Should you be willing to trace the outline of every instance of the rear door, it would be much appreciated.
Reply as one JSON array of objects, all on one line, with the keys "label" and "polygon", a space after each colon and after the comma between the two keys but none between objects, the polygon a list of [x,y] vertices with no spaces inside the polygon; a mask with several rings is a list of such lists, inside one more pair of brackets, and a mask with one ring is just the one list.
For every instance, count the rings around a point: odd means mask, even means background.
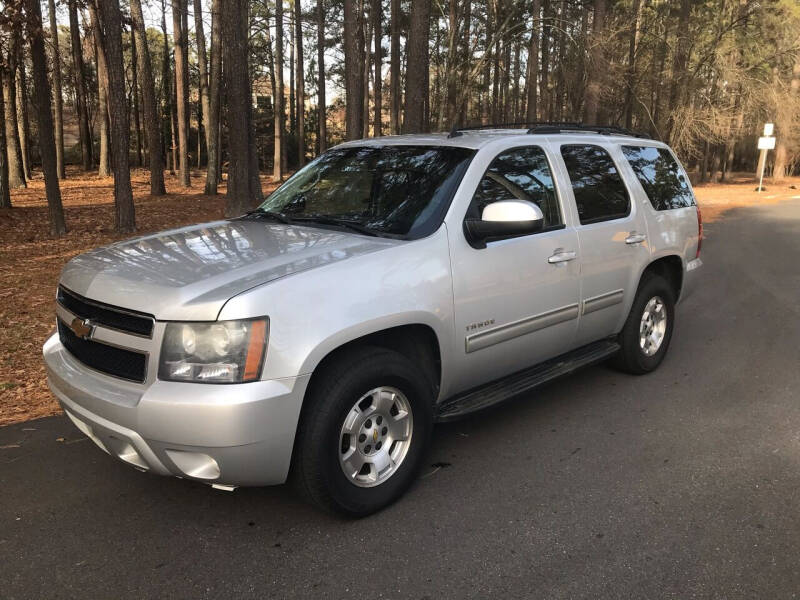
[{"label": "rear door", "polygon": [[577,346],[617,333],[621,330],[636,291],[639,275],[650,258],[645,217],[620,173],[617,162],[623,160],[616,146],[591,143],[565,143],[560,146],[560,155],[570,182],[578,219],[577,230],[581,268],[581,314],[576,341]]}]

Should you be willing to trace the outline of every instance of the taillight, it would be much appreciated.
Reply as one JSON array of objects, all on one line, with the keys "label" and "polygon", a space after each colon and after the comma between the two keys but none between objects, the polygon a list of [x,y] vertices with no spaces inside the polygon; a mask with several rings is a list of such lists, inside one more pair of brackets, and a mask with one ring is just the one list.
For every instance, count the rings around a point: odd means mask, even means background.
[{"label": "taillight", "polygon": [[696,258],[699,258],[701,250],[703,238],[703,226],[702,222],[701,211],[699,205],[696,205],[697,214],[698,230],[698,241],[697,245]]}]

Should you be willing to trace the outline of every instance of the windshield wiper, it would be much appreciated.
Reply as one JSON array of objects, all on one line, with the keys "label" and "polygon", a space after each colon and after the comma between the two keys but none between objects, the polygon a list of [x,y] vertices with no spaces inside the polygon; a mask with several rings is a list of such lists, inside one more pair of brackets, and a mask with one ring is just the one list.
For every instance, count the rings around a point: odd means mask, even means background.
[{"label": "windshield wiper", "polygon": [[293,222],[299,223],[306,222],[337,226],[349,229],[365,235],[376,237],[382,237],[381,233],[375,230],[351,221],[329,217],[321,215],[312,215],[308,216],[297,217],[293,218]]},{"label": "windshield wiper", "polygon": [[285,224],[291,224],[292,220],[283,214],[278,212],[259,209],[255,209],[244,214],[239,218],[256,217],[270,219]]}]

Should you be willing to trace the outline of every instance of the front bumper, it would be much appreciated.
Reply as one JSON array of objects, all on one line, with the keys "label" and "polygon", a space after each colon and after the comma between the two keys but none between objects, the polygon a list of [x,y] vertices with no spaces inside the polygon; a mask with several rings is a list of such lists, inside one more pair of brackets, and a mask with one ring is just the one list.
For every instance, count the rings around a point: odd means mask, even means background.
[{"label": "front bumper", "polygon": [[79,429],[109,454],[140,469],[227,486],[257,486],[283,483],[288,475],[294,439],[303,398],[310,376],[225,385],[172,382],[156,380],[148,385],[135,384],[89,370],[69,354],[55,335],[48,339],[43,348],[49,386],[66,413]]}]

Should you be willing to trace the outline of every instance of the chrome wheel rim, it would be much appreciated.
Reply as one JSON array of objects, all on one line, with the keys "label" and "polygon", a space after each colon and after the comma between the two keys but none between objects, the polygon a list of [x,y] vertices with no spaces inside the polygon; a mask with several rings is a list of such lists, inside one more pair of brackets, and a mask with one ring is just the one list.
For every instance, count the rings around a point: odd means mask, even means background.
[{"label": "chrome wheel rim", "polygon": [[640,324],[639,338],[640,342],[640,348],[646,356],[652,356],[657,353],[663,342],[665,336],[667,325],[667,313],[666,306],[662,298],[658,296],[654,296],[647,303],[644,309]]},{"label": "chrome wheel rim", "polygon": [[358,487],[372,487],[382,484],[398,470],[407,456],[413,432],[413,416],[410,403],[405,395],[398,389],[391,387],[378,387],[368,392],[358,399],[346,416],[340,432],[338,453],[340,465],[347,479]]}]

